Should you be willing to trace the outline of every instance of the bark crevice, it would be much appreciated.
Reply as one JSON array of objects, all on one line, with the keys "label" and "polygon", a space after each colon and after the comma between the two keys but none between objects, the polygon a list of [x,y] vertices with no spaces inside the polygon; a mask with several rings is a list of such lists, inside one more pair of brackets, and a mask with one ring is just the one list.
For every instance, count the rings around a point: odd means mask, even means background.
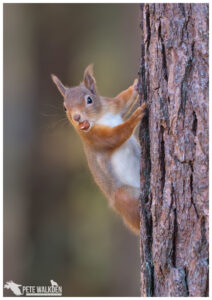
[{"label": "bark crevice", "polygon": [[[141,258],[141,268],[142,272],[141,287],[141,294],[148,296],[152,296],[154,293],[154,268],[152,260],[152,222],[151,207],[150,184],[150,176],[151,170],[150,149],[149,124],[149,112],[147,96],[146,80],[145,59],[145,40],[150,42],[150,36],[146,39],[144,39],[144,35],[142,34],[141,45],[141,58],[139,72],[138,71],[139,79],[139,85],[138,89],[140,97],[140,104],[147,102],[146,114],[142,120],[141,123],[139,135],[141,147],[141,169],[140,178],[141,188],[140,211],[141,220],[140,229],[140,234],[142,243],[140,248]],[[144,23],[145,17],[149,18],[148,7],[146,12],[144,16],[144,4],[140,5],[142,15],[140,24],[141,32],[143,33],[144,25],[149,26],[148,20]]]},{"label": "bark crevice", "polygon": [[173,239],[172,246],[173,244],[172,249],[172,262],[174,267],[176,267],[176,249],[177,233],[178,229],[177,224],[177,212],[175,207],[173,211],[174,213],[174,224]]},{"label": "bark crevice", "polygon": [[197,128],[197,121],[198,123],[197,118],[195,111],[193,111],[193,118],[192,131],[194,135],[195,136],[196,136]]},{"label": "bark crevice", "polygon": [[187,100],[188,87],[188,83],[190,78],[190,75],[192,67],[192,58],[191,56],[188,60],[187,64],[185,68],[185,72],[182,80],[181,87],[181,102],[179,110],[179,113],[182,113],[185,118],[185,112]]},{"label": "bark crevice", "polygon": [[146,38],[147,46],[147,51],[149,48],[149,46],[151,38],[151,33],[150,20],[150,16],[149,7],[147,4],[146,13],[146,20],[147,36],[147,40]]},{"label": "bark crevice", "polygon": [[162,47],[161,51],[162,57],[162,66],[164,78],[168,83],[168,71],[167,67],[166,52],[163,38],[161,34],[161,21],[160,19],[158,30],[158,38],[160,39],[161,43],[161,47]]},{"label": "bark crevice", "polygon": [[197,218],[199,218],[199,216],[196,205],[194,201],[193,194],[193,171],[194,173],[193,166],[193,162],[190,161],[189,164],[191,169],[190,180],[190,185],[191,199],[191,203],[193,206],[195,210]]},{"label": "bark crevice", "polygon": [[160,147],[159,151],[160,157],[159,156],[160,164],[161,180],[161,189],[162,193],[163,193],[165,182],[166,171],[165,164],[165,153],[164,136],[164,129],[162,125],[160,128]]}]

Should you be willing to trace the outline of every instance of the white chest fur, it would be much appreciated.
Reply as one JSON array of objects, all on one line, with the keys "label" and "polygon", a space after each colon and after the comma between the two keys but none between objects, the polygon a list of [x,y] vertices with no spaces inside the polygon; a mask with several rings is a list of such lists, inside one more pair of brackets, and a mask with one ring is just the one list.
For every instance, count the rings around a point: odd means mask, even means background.
[{"label": "white chest fur", "polygon": [[123,120],[120,114],[116,114],[106,113],[104,116],[97,121],[97,124],[108,125],[106,126],[112,127],[116,126],[124,122],[123,121]]},{"label": "white chest fur", "polygon": [[140,162],[139,164],[140,156],[140,147],[136,140],[134,136],[131,136],[129,140],[128,140],[118,149],[113,153],[111,160],[113,169],[116,175],[122,183],[128,185],[139,188],[140,186]]},{"label": "white chest fur", "polygon": [[[125,143],[114,152],[111,158],[111,162],[113,170],[116,175],[121,183],[124,184],[139,188],[140,186],[140,162],[139,164],[140,156],[140,147],[136,140],[135,136],[131,136]],[[121,115],[117,114],[115,115],[110,113],[106,113],[102,118],[98,120],[98,124],[106,125],[110,127],[114,127],[124,122],[122,118]]]}]

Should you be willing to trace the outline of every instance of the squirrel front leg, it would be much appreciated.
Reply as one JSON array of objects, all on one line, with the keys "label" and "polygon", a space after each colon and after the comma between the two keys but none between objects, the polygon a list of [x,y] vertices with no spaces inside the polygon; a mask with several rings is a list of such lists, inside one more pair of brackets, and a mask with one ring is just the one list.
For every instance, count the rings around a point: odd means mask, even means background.
[{"label": "squirrel front leg", "polygon": [[94,125],[92,129],[89,131],[85,137],[90,144],[96,148],[100,148],[105,149],[112,150],[119,147],[130,138],[135,128],[138,123],[142,118],[144,116],[144,112],[146,105],[144,102],[142,106],[137,108],[135,112],[130,116],[130,118],[123,123],[114,127],[110,127],[103,125],[98,124]]},{"label": "squirrel front leg", "polygon": [[138,83],[138,81],[139,80],[135,79],[133,84],[127,89],[118,94],[113,100],[117,103],[118,109],[120,111],[121,111],[122,116],[126,114],[131,107],[132,107],[136,100],[138,95],[137,87]]}]

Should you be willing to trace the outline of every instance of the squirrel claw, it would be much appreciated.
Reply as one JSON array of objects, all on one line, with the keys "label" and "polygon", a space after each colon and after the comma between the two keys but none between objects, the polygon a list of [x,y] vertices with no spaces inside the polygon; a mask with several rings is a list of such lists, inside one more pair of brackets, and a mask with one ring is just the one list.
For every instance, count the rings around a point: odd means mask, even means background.
[{"label": "squirrel claw", "polygon": [[147,106],[146,102],[144,102],[141,106],[142,111],[144,111]]},{"label": "squirrel claw", "polygon": [[133,88],[137,93],[138,91],[138,79],[136,78],[133,83]]}]

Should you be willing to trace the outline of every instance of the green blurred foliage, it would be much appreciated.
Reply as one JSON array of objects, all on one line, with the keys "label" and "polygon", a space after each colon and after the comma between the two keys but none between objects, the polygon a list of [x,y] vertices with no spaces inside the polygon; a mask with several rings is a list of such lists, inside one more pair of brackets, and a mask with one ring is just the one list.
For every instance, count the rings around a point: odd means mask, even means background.
[{"label": "green blurred foliage", "polygon": [[[106,200],[95,184],[88,169],[80,139],[66,120],[61,97],[50,79],[50,74],[55,72],[65,84],[72,86],[77,85],[82,79],[84,68],[91,62],[95,64],[95,74],[99,90],[102,95],[113,96],[129,86],[137,75],[140,51],[139,38],[139,10],[136,4],[4,4],[4,281],[11,280],[24,285],[49,284],[49,280],[53,279],[63,286],[63,296],[139,296],[139,240],[123,224],[122,219],[110,209]],[[5,290],[5,296],[11,292]]]}]

